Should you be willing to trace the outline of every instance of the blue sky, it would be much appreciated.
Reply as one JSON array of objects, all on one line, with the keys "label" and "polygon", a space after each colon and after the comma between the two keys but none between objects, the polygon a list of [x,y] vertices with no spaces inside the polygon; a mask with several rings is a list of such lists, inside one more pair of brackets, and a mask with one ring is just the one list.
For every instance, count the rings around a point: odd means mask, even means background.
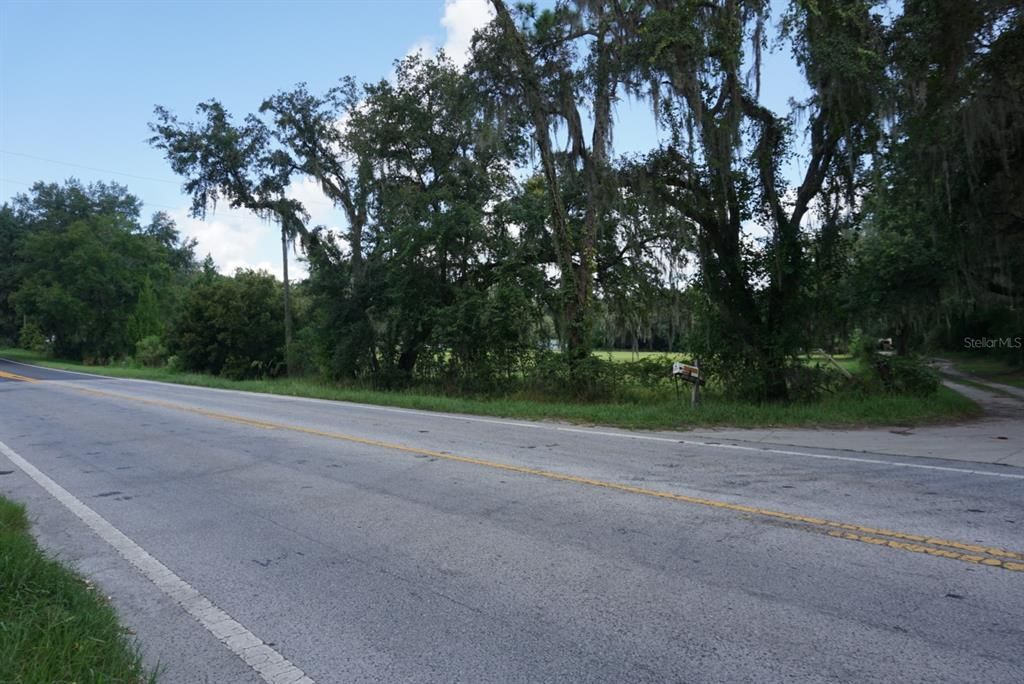
[{"label": "blue sky", "polygon": [[[414,50],[443,48],[457,58],[465,51],[474,28],[486,21],[489,11],[486,0],[422,0],[243,2],[185,0],[174,2],[25,2],[0,0],[0,202],[24,191],[36,180],[59,181],[74,176],[85,182],[115,180],[143,199],[145,215],[162,209],[174,217],[182,231],[199,239],[200,254],[211,253],[223,271],[240,266],[260,266],[280,275],[278,230],[243,212],[221,209],[202,222],[187,217],[188,201],[160,153],[145,142],[154,105],[161,104],[187,118],[197,102],[216,96],[237,116],[255,110],[266,96],[305,80],[314,93],[327,89],[345,74],[367,82],[388,76],[393,61]],[[619,110],[615,136],[618,152],[644,148],[654,142],[655,134],[646,105],[624,103]],[[803,91],[788,56],[775,54],[768,58],[766,101],[781,112],[790,96]],[[337,226],[342,220],[312,183],[296,185],[295,195],[307,203],[314,222]]]}]

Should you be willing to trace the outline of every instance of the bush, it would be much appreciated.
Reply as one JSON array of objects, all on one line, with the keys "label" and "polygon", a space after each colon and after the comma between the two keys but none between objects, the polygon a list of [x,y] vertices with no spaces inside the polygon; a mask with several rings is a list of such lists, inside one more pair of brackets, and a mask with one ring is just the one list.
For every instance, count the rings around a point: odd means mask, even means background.
[{"label": "bush", "polygon": [[606,400],[620,395],[623,384],[624,374],[619,364],[589,356],[572,362],[566,354],[545,350],[537,352],[524,371],[524,386],[529,392],[552,398],[590,400]]},{"label": "bush", "polygon": [[39,353],[45,353],[49,351],[49,345],[39,325],[32,321],[28,321],[22,327],[19,333],[19,338],[18,343],[21,348]]},{"label": "bush", "polygon": [[939,376],[919,359],[915,357],[908,357],[886,356],[875,354],[872,359],[872,366],[876,372],[877,377],[886,391],[895,394],[907,394],[921,396],[927,396],[935,394],[938,390],[940,383]]},{"label": "bush", "polygon": [[651,390],[668,387],[671,383],[671,362],[665,359],[653,358],[640,358],[642,359],[616,364],[620,367],[623,378],[631,384]]},{"label": "bush", "polygon": [[298,376],[312,376],[320,374],[321,370],[317,360],[317,343],[315,331],[312,327],[306,326],[298,329],[293,338],[290,353],[290,357],[286,366],[290,363],[293,373]]},{"label": "bush", "polygon": [[150,335],[139,340],[136,344],[135,360],[144,366],[151,367],[158,367],[164,365],[167,351],[159,335]]},{"label": "bush", "polygon": [[868,339],[860,328],[856,328],[853,332],[850,338],[847,351],[854,358],[864,359],[871,354],[875,346],[869,343]]},{"label": "bush", "polygon": [[791,400],[801,402],[815,401],[825,395],[851,389],[853,385],[846,376],[834,368],[817,364],[810,366],[801,364],[787,368],[787,384]]},{"label": "bush", "polygon": [[195,281],[186,295],[178,317],[168,335],[170,351],[177,356],[177,362],[184,370],[209,373],[237,379],[260,378],[279,374],[284,367],[283,342],[284,334],[281,284],[268,272],[240,270],[232,278],[211,274]]}]

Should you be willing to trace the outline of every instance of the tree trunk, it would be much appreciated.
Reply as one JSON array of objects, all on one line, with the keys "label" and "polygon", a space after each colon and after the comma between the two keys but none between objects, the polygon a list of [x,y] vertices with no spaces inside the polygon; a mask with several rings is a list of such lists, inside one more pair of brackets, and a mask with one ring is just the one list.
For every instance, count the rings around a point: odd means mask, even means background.
[{"label": "tree trunk", "polygon": [[[498,22],[514,44],[513,58],[519,68],[522,80],[521,86],[534,130],[534,136],[541,159],[543,172],[549,193],[553,240],[560,272],[560,290],[564,337],[570,363],[590,355],[589,321],[592,285],[593,244],[584,242],[583,249],[579,250],[580,266],[574,264],[573,256],[576,251],[576,241],[570,228],[558,176],[556,158],[549,132],[550,120],[549,105],[542,100],[542,88],[525,39],[518,29],[505,3],[501,0],[492,0]],[[579,138],[582,129],[577,116],[566,120],[571,124],[576,123],[571,134]],[[577,138],[576,144],[582,149],[582,144]]]},{"label": "tree trunk", "polygon": [[290,288],[288,272],[288,244],[286,231],[282,230],[281,236],[282,248],[283,280],[283,292],[285,339],[285,351],[286,371],[288,376],[291,376],[293,371],[292,350],[292,336],[293,334],[290,301]]},{"label": "tree trunk", "polygon": [[789,396],[785,372],[785,355],[770,351],[764,362],[765,399],[770,402],[788,402]]}]

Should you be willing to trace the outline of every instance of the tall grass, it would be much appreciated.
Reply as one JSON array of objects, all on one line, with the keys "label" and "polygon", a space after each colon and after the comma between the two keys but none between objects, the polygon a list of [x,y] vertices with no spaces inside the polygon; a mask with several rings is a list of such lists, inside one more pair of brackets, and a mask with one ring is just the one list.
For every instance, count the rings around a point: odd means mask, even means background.
[{"label": "tall grass", "polygon": [[16,682],[26,684],[61,682],[156,682],[156,674],[145,672],[137,647],[124,628],[120,626],[113,610],[102,595],[65,567],[41,553],[28,531],[28,524],[23,506],[0,497],[0,682]]}]

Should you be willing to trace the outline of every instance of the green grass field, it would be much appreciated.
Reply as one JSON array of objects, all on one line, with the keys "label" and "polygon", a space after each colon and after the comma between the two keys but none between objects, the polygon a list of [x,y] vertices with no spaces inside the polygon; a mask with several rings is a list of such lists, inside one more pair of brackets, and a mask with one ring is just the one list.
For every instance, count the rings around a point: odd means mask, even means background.
[{"label": "green grass field", "polygon": [[[664,360],[668,364],[680,360],[690,361],[690,355],[683,352],[663,352],[641,351],[636,354],[629,350],[594,350],[593,356],[614,362],[629,362],[644,359]],[[861,368],[860,362],[848,354],[835,354],[832,358],[842,367],[854,373]],[[829,365],[827,357],[821,354],[814,353],[804,357],[808,363],[820,363],[824,365]]]},{"label": "green grass field", "polygon": [[101,594],[72,572],[40,551],[29,533],[24,506],[0,497],[0,682],[17,682],[21,684],[48,684],[54,682],[156,682],[156,674],[145,672],[135,642],[120,625],[112,608]]},{"label": "green grass field", "polygon": [[552,420],[640,429],[680,429],[711,426],[737,427],[907,425],[965,419],[979,415],[979,409],[973,402],[943,387],[932,397],[898,396],[854,396],[832,397],[810,404],[765,405],[729,400],[708,392],[699,408],[691,408],[687,395],[635,402],[585,403],[537,400],[532,398],[479,398],[447,396],[414,391],[380,391],[343,386],[313,379],[233,380],[206,375],[173,372],[166,369],[119,366],[97,367],[43,359],[37,355],[20,350],[0,349],[0,357],[82,372],[200,386],[449,412],[538,420]]},{"label": "green grass field", "polygon": [[682,353],[657,352],[647,351],[641,351],[636,354],[629,350],[595,350],[592,354],[596,357],[615,362],[628,362],[643,359],[650,359],[665,360],[668,365],[675,361],[685,359],[689,360],[689,355]]}]

